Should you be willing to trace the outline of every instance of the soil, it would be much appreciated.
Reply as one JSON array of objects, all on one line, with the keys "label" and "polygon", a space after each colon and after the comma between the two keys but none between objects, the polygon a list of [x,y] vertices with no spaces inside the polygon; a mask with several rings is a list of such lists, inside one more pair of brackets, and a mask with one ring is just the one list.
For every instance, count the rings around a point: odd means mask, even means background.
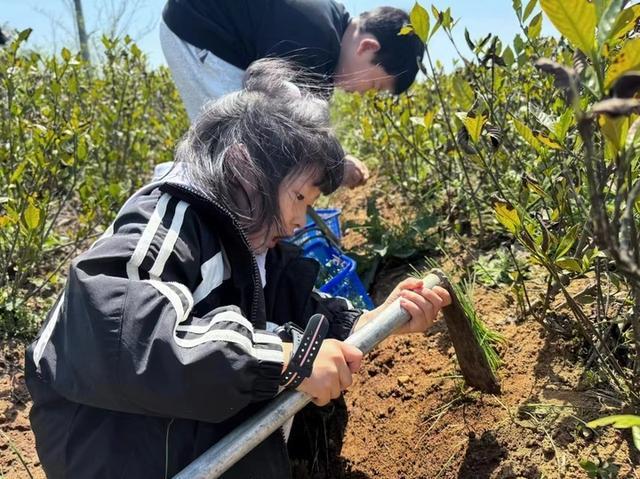
[{"label": "soil", "polygon": [[41,468],[35,449],[35,440],[30,428],[28,416],[30,408],[30,397],[24,381],[24,344],[17,342],[11,341],[0,344],[0,477],[13,478],[45,478],[44,473]]},{"label": "soil", "polygon": [[[454,353],[444,322],[439,323],[426,335],[391,338],[368,356],[363,369],[345,396],[346,410],[333,414],[337,425],[328,428],[328,442],[317,447],[327,449],[309,468],[314,472],[309,476],[348,479],[381,478],[571,478],[588,477],[578,464],[580,460],[607,461],[620,469],[617,477],[640,477],[639,459],[627,435],[614,430],[593,431],[583,427],[585,421],[604,415],[605,397],[581,387],[582,368],[574,343],[551,337],[539,323],[532,321],[512,322],[504,291],[479,288],[475,294],[476,307],[484,321],[504,336],[507,342],[501,349],[503,364],[499,372],[502,390],[500,395],[484,395],[466,388],[459,375]],[[382,298],[404,274],[396,268],[386,285],[379,285],[375,295]]]},{"label": "soil", "polygon": [[[550,332],[549,328],[531,319],[516,321],[508,289],[478,288],[474,293],[475,304],[481,318],[492,328],[500,332],[506,341],[500,350],[503,363],[499,370],[502,391],[500,395],[485,395],[466,388],[458,370],[454,353],[444,322],[438,322],[427,334],[390,338],[368,356],[353,385],[341,400],[325,408],[310,407],[296,418],[296,435],[304,434],[302,426],[312,420],[321,424],[320,431],[305,442],[312,442],[313,456],[294,450],[296,478],[387,479],[577,478],[588,477],[578,464],[583,459],[618,469],[619,478],[640,478],[640,458],[627,432],[610,429],[593,431],[583,426],[585,421],[618,411],[619,406],[603,392],[587,386],[579,342]],[[24,344],[5,341],[0,350],[0,478],[43,478],[28,420],[30,402],[23,375]],[[411,272],[408,263],[387,262],[377,274],[373,290],[373,300],[380,303],[399,280]],[[355,195],[348,192],[338,202],[344,205],[346,219],[358,219],[362,214],[364,191]],[[552,321],[560,324],[569,317],[557,303]],[[393,198],[380,199],[385,215],[393,213]],[[353,232],[346,235],[349,241],[358,242]],[[293,435],[290,444],[302,444]]]}]

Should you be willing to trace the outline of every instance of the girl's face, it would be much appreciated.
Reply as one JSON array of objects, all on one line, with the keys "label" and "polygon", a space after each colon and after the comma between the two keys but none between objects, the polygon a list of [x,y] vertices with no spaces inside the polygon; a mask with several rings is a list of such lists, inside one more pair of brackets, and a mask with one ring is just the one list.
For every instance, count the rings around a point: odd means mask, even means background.
[{"label": "girl's face", "polygon": [[306,213],[307,207],[313,205],[321,193],[319,187],[314,184],[316,180],[315,175],[307,173],[300,173],[293,176],[289,176],[280,184],[279,191],[279,203],[281,222],[281,228],[274,228],[269,232],[262,231],[259,238],[249,238],[254,251],[257,255],[263,253],[269,248],[273,248],[279,240],[292,235],[297,228],[303,227],[306,223]]}]

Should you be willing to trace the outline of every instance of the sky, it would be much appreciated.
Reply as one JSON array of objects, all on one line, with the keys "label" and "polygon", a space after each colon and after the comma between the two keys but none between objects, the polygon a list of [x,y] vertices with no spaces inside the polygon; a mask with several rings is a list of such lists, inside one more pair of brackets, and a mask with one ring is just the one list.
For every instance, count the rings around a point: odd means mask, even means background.
[{"label": "sky", "polygon": [[[19,30],[30,27],[34,30],[29,41],[32,47],[47,50],[59,50],[65,46],[71,48],[76,46],[74,25],[70,5],[73,0],[0,0],[0,24]],[[166,0],[82,0],[87,30],[96,41],[120,6],[127,5],[127,9],[118,27],[119,33],[127,33],[135,39],[139,46],[148,56],[151,65],[156,66],[165,63],[159,43],[157,28],[162,9]],[[450,7],[454,19],[460,19],[454,30],[454,38],[463,54],[470,53],[464,40],[464,28],[468,29],[472,39],[482,38],[489,33],[497,34],[504,42],[508,42],[521,31],[510,0],[420,0],[421,4],[428,8],[433,3],[440,11]],[[353,16],[381,5],[395,6],[410,11],[415,0],[346,0],[341,2]],[[430,42],[429,48],[433,58],[438,60],[448,69],[457,55],[447,37],[440,30]],[[542,35],[555,34],[554,29],[545,18],[543,25]]]}]

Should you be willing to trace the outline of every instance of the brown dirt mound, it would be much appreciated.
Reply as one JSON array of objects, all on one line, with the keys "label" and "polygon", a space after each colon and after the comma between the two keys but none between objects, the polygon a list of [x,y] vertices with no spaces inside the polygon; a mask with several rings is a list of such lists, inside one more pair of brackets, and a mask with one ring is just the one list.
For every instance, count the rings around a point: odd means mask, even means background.
[{"label": "brown dirt mound", "polygon": [[[499,372],[503,391],[500,396],[484,395],[468,390],[461,381],[444,322],[438,324],[427,335],[391,338],[368,356],[362,371],[345,397],[346,411],[334,406],[333,420],[338,424],[326,428],[329,440],[317,444],[320,452],[309,476],[349,479],[391,478],[575,478],[588,476],[578,464],[581,459],[608,460],[619,466],[619,477],[640,477],[638,458],[625,434],[611,430],[593,431],[583,428],[583,422],[602,415],[602,398],[588,391],[579,391],[579,382],[582,369],[570,343],[549,338],[540,325],[532,321],[515,324],[507,319],[510,313],[502,292],[484,289],[476,291],[476,306],[482,318],[493,328],[502,333],[507,341],[501,352],[504,363]],[[636,460],[632,464],[629,454]]]}]

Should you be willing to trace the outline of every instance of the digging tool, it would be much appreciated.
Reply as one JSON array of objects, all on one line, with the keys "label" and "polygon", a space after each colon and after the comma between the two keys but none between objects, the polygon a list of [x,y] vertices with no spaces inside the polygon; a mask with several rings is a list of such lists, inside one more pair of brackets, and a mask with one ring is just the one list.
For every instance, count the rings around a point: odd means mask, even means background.
[{"label": "digging tool", "polygon": [[307,213],[312,219],[316,225],[320,230],[339,251],[342,251],[340,239],[336,237],[336,236],[326,223],[322,217],[313,209],[310,205],[307,209]]},{"label": "digging tool", "polygon": [[[219,477],[249,452],[274,432],[311,401],[311,397],[301,391],[285,391],[272,400],[266,407],[227,435],[174,477],[174,479],[214,479]],[[450,283],[444,274],[438,270],[432,270],[423,280],[425,287],[430,288],[441,286],[449,291],[452,301],[450,306],[443,308],[446,323],[449,330],[462,372],[468,384],[484,391],[494,393],[499,392],[499,384],[484,355],[481,347]],[[390,305],[377,316],[347,338],[345,342],[358,347],[365,355],[410,319],[410,315],[400,306],[399,298]]]}]

